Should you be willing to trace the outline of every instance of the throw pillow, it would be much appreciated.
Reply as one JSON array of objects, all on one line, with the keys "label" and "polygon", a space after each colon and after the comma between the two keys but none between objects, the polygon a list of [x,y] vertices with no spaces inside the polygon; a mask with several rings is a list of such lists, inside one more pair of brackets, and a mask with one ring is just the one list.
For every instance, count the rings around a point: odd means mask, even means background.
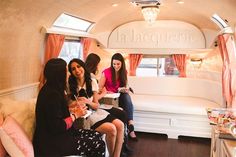
[{"label": "throw pillow", "polygon": [[34,155],[32,143],[28,137],[25,132],[15,119],[10,116],[7,116],[4,121],[0,129],[0,138],[4,147],[8,153],[11,157],[33,157]]},{"label": "throw pillow", "polygon": [[[0,157],[2,157],[6,156],[6,151],[3,146],[1,142],[1,139],[0,141]],[[1,126],[3,122],[3,116],[0,112],[0,129],[1,127]]]},{"label": "throw pillow", "polygon": [[14,118],[20,125],[25,131],[30,139],[32,139],[33,134],[34,130],[35,112],[35,109],[36,99],[19,100],[15,100],[7,98],[2,98],[4,99],[0,99],[0,110],[2,113],[4,117],[10,116]]}]

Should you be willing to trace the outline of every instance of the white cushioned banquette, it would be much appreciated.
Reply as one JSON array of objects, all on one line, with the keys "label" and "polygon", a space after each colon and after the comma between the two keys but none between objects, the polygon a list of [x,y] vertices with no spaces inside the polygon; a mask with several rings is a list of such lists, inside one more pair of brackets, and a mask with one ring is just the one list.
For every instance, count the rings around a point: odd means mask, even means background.
[{"label": "white cushioned banquette", "polygon": [[179,135],[187,136],[204,137],[210,137],[211,131],[211,127],[210,127],[206,112],[206,108],[218,108],[223,106],[223,100],[220,83],[214,81],[199,79],[188,78],[170,77],[129,77],[129,86],[133,88],[134,92],[131,96],[134,105],[134,109],[135,131],[167,134],[169,138],[178,138]]}]

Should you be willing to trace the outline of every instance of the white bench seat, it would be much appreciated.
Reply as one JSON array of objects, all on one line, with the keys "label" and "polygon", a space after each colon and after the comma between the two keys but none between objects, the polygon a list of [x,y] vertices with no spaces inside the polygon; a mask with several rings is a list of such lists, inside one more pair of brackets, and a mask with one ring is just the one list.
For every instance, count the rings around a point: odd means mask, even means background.
[{"label": "white bench seat", "polygon": [[211,138],[211,127],[209,123],[206,111],[206,108],[218,108],[223,106],[223,99],[221,90],[221,86],[219,82],[197,79],[186,78],[170,77],[129,77],[129,84],[133,89],[135,93],[131,95],[132,100],[134,105],[134,112],[135,130],[137,131],[155,133],[167,134],[168,138],[177,138],[181,135],[185,136],[202,137]]},{"label": "white bench seat", "polygon": [[153,95],[135,94],[131,94],[132,100],[133,101],[135,105],[134,106],[135,111],[144,111],[161,112],[174,113],[181,114],[202,115],[206,115],[206,108],[218,108],[221,106],[220,105],[214,102],[204,99],[196,98],[192,97],[176,96],[167,96]]}]

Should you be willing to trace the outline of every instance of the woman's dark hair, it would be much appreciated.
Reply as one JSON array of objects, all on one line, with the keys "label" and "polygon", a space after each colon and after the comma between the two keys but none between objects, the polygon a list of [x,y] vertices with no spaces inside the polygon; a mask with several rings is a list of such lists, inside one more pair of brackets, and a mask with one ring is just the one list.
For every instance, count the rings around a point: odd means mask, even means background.
[{"label": "woman's dark hair", "polygon": [[115,53],[112,57],[111,61],[111,65],[110,66],[112,70],[112,81],[115,86],[116,84],[116,74],[115,70],[113,66],[113,60],[117,60],[121,62],[121,67],[119,71],[117,72],[119,73],[120,85],[121,87],[125,87],[127,84],[127,73],[125,63],[123,56],[119,53]]},{"label": "woman's dark hair", "polygon": [[46,79],[46,83],[47,85],[52,87],[58,90],[63,93],[66,87],[66,74],[67,76],[66,69],[66,63],[63,59],[57,58],[52,58],[54,59],[50,59],[46,64],[44,70],[44,75]]},{"label": "woman's dark hair", "polygon": [[97,70],[97,67],[100,62],[101,59],[100,58],[97,54],[91,53],[87,56],[87,57],[85,61],[85,65],[89,72],[95,74],[96,74]]},{"label": "woman's dark hair", "polygon": [[71,75],[70,75],[69,79],[68,83],[69,81],[69,88],[71,92],[72,96],[71,98],[74,99],[73,95],[78,95],[78,90],[77,92],[78,84],[76,77],[73,74],[72,72],[71,65],[74,61],[75,62],[81,66],[84,70],[84,76],[86,87],[86,94],[89,98],[90,97],[93,95],[92,86],[92,82],[90,74],[87,69],[84,62],[82,60],[75,58],[70,61],[68,65],[68,69]]}]

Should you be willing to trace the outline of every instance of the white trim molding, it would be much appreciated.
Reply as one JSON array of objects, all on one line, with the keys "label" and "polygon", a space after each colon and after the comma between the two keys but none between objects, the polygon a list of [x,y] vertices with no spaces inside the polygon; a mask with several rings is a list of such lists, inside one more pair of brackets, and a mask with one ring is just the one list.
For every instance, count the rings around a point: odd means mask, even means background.
[{"label": "white trim molding", "polygon": [[43,26],[41,29],[41,33],[47,34],[45,33],[51,34],[49,33],[60,34],[70,36],[83,37],[87,37],[94,38],[94,35],[86,32],[69,29],[56,27],[47,28]]},{"label": "white trim molding", "polygon": [[37,96],[38,92],[38,88],[39,82],[34,83],[30,84],[29,84],[17,87],[15,87],[7,89],[0,90],[0,98],[10,98],[18,100],[25,100],[31,98],[35,98]]}]

